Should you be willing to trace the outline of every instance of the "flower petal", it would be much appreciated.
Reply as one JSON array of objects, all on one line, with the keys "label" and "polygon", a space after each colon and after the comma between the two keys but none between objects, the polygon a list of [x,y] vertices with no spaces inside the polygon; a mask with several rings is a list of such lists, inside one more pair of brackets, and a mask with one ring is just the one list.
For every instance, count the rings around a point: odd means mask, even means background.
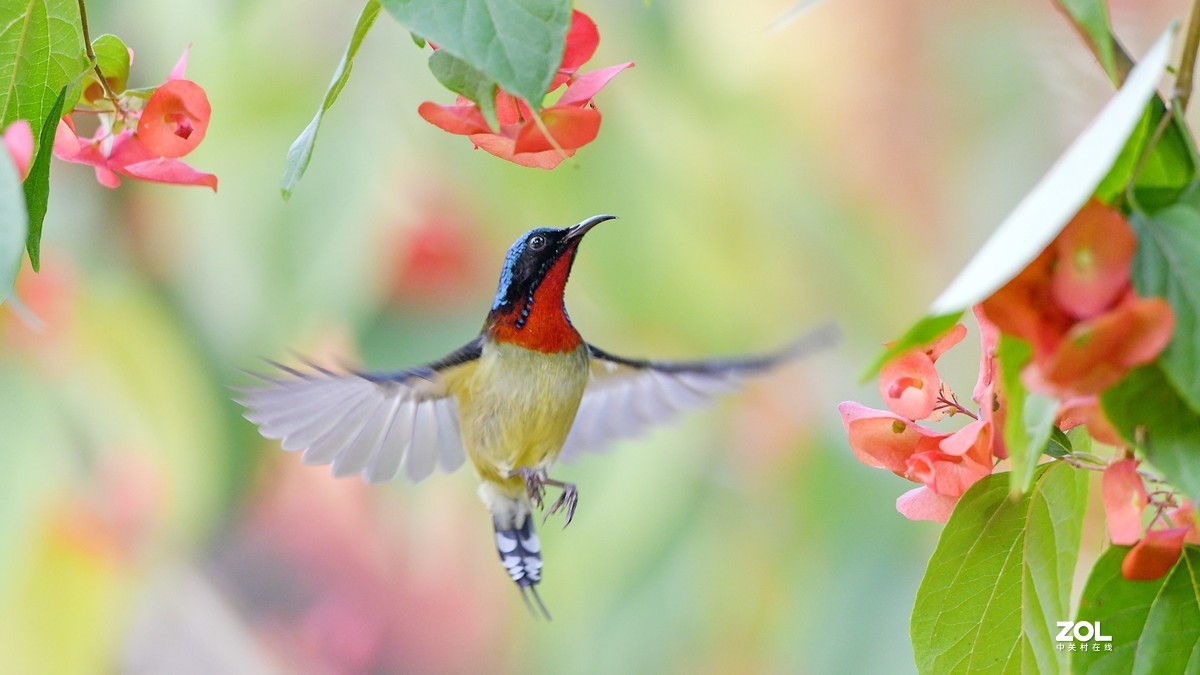
[{"label": "flower petal", "polygon": [[218,180],[215,175],[201,172],[176,159],[166,158],[157,158],[151,160],[130,164],[119,168],[120,173],[142,180],[163,183],[209,187],[216,193]]},{"label": "flower petal", "polygon": [[1041,366],[1043,379],[1052,386],[1082,395],[1097,394],[1117,383],[1130,369],[1153,360],[1170,341],[1174,326],[1174,316],[1168,303],[1161,298],[1130,298],[1108,313],[1076,325],[1066,334],[1058,347]]},{"label": "flower petal", "polygon": [[[184,50],[167,78],[168,81],[185,79],[185,74],[191,45],[189,44]],[[133,57],[132,50],[130,50],[130,54],[131,62]]]},{"label": "flower petal", "polygon": [[597,48],[599,40],[598,30],[595,23],[589,16],[578,10],[573,10],[571,25],[566,37],[564,55],[558,70],[574,73],[593,56]]},{"label": "flower petal", "polygon": [[452,134],[463,135],[490,133],[490,129],[480,110],[473,104],[441,105],[430,102],[424,102],[418,108],[419,115],[428,122]]},{"label": "flower petal", "polygon": [[920,486],[904,493],[896,500],[896,508],[904,516],[915,521],[922,520],[939,522],[944,523],[948,521],[959,498],[939,494],[924,486]]},{"label": "flower petal", "polygon": [[1051,291],[1056,304],[1076,319],[1089,319],[1104,312],[1116,302],[1129,282],[1129,270],[1136,246],[1135,237],[1124,216],[1118,211],[1092,200],[1074,217],[1052,244],[1056,258],[1051,277]]},{"label": "flower petal", "polygon": [[1126,459],[1111,463],[1104,471],[1102,481],[1102,498],[1106,515],[1109,535],[1112,542],[1118,545],[1132,545],[1141,538],[1143,526],[1142,521],[1143,510],[1150,501],[1142,479],[1137,472],[1138,460]]},{"label": "flower petal", "polygon": [[1182,528],[1148,531],[1145,537],[1127,553],[1122,563],[1122,574],[1125,579],[1133,581],[1145,581],[1159,579],[1172,569],[1181,556],[1183,544],[1189,528]]},{"label": "flower petal", "polygon": [[6,127],[3,133],[3,142],[14,162],[19,176],[23,181],[27,175],[32,160],[34,145],[34,141],[30,124],[26,119],[17,119]]},{"label": "flower petal", "polygon": [[928,418],[932,413],[938,398],[941,383],[940,378],[932,360],[924,351],[913,349],[888,362],[880,371],[879,390],[887,408],[893,412],[908,419],[916,420]]},{"label": "flower petal", "polygon": [[177,79],[168,81],[154,91],[142,112],[137,127],[137,135],[149,150],[159,156],[171,158],[180,157],[192,151],[204,138],[211,114],[211,108],[205,92],[200,86],[188,80]]},{"label": "flower petal", "polygon": [[902,476],[908,471],[907,460],[918,451],[935,450],[939,441],[946,437],[887,411],[872,409],[852,401],[847,401],[838,406],[851,448],[858,460],[869,466],[886,469]]},{"label": "flower petal", "polygon": [[489,133],[470,135],[470,140],[479,148],[495,156],[519,165],[533,168],[552,169],[559,165],[565,158],[575,154],[572,150],[567,150],[565,156],[554,150],[534,153],[516,153],[514,150],[515,140],[506,137]]},{"label": "flower petal", "polygon": [[[573,151],[589,143],[597,137],[601,119],[600,113],[592,108],[565,108],[557,106],[543,110],[541,117],[542,121],[554,139],[563,150]],[[540,128],[533,122],[527,122],[515,138],[514,152],[518,154],[542,152],[555,149]]]},{"label": "flower petal", "polygon": [[610,80],[623,70],[634,66],[633,61],[622,64],[616,65],[589,72],[578,77],[573,80],[555,106],[583,105],[590,101]]}]

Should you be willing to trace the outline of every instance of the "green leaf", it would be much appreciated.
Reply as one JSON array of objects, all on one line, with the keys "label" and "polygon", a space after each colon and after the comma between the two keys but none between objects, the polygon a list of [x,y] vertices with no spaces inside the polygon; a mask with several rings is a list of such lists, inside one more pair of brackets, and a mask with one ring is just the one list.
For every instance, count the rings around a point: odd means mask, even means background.
[{"label": "green leaf", "polygon": [[1032,490],[1020,499],[1011,499],[1007,474],[995,474],[978,482],[962,497],[941,536],[918,592],[910,628],[917,668],[922,673],[967,672],[1038,672],[1046,674],[1066,669],[1066,654],[1055,649],[1056,622],[1068,618],[1072,578],[1078,552],[1087,497],[1088,475],[1061,462],[1038,466]]},{"label": "green leaf", "polygon": [[1153,581],[1128,581],[1121,575],[1121,564],[1130,547],[1112,547],[1100,557],[1088,578],[1080,602],[1077,621],[1100,622],[1100,635],[1111,636],[1111,642],[1091,644],[1112,645],[1112,651],[1074,651],[1071,663],[1074,672],[1082,674],[1134,673],[1138,674],[1169,673],[1194,673],[1200,670],[1200,548],[1186,545],[1180,560],[1163,578]]},{"label": "green leaf", "polygon": [[318,130],[324,115],[332,106],[348,80],[353,65],[353,61],[363,40],[379,14],[381,8],[377,0],[368,0],[359,17],[349,44],[338,65],[323,100],[314,117],[288,149],[285,172],[281,181],[281,194],[285,200],[290,197],[296,185],[304,174],[311,159]]},{"label": "green leaf", "polygon": [[1057,400],[1026,390],[1020,379],[1020,372],[1032,357],[1032,348],[1026,341],[1002,333],[997,352],[997,356],[1005,404],[1007,409],[1003,434],[1012,467],[1011,489],[1014,495],[1024,494],[1029,488],[1035,468],[1049,442],[1054,425]]},{"label": "green leaf", "polygon": [[1153,364],[1133,370],[1119,383],[1100,397],[1105,415],[1124,438],[1141,449],[1148,460],[1176,487],[1183,491],[1194,501],[1200,499],[1200,416],[1185,403],[1171,385],[1158,365]]},{"label": "green leaf", "polygon": [[1148,101],[1153,97],[1166,65],[1175,28],[1171,25],[1129,75],[1121,89],[1096,118],[1075,140],[1046,175],[1020,202],[958,275],[931,305],[929,314],[938,315],[964,310],[988,297],[1015,276],[1044,250],[1091,196],[1111,169],[1142,118]]},{"label": "green leaf", "polygon": [[1120,81],[1116,66],[1116,57],[1107,9],[1104,0],[1058,0],[1058,3],[1088,42],[1092,44],[1107,75],[1114,85],[1119,85]]},{"label": "green leaf", "polygon": [[41,131],[41,136],[38,140],[36,154],[31,165],[29,174],[24,183],[24,199],[28,213],[28,232],[25,247],[28,251],[32,268],[37,272],[40,268],[40,243],[44,219],[48,206],[50,161],[52,154],[58,119],[61,115],[65,99],[70,85],[63,87],[58,96]]},{"label": "green leaf", "polygon": [[495,101],[497,84],[467,63],[443,50],[437,50],[429,57],[429,68],[437,80],[450,91],[470,99],[478,105],[487,122],[495,129],[499,126],[496,117]]},{"label": "green leaf", "polygon": [[1045,451],[1048,456],[1056,458],[1061,457],[1073,451],[1073,445],[1071,437],[1067,434],[1061,431],[1057,426],[1052,427],[1049,442]]},{"label": "green leaf", "polygon": [[115,93],[120,93],[124,91],[127,84],[130,65],[129,50],[123,41],[117,36],[110,34],[104,34],[95,39],[92,44],[97,64]]},{"label": "green leaf", "polygon": [[477,70],[512,94],[524,100],[535,109],[540,109],[542,100],[561,62],[572,11],[571,0],[380,0],[385,10],[408,30],[418,34]]},{"label": "green leaf", "polygon": [[17,119],[29,120],[35,140],[40,138],[42,129],[61,91],[89,66],[85,53],[77,2],[73,0],[30,0],[22,2],[8,1],[0,3],[0,129]]},{"label": "green leaf", "polygon": [[1140,296],[1161,296],[1170,303],[1175,319],[1174,333],[1171,341],[1159,358],[1159,364],[1170,382],[1194,411],[1200,412],[1200,208],[1190,203],[1180,202],[1151,216],[1138,212],[1133,212],[1130,222],[1138,238],[1138,245],[1132,265],[1131,276],[1134,288]]},{"label": "green leaf", "polygon": [[960,311],[938,316],[929,316],[922,319],[910,328],[902,337],[887,348],[863,373],[861,378],[864,382],[877,376],[884,365],[904,352],[930,343],[953,327],[962,315]]},{"label": "green leaf", "polygon": [[6,300],[13,287],[25,248],[28,223],[20,177],[17,173],[15,164],[4,143],[0,142],[0,303]]},{"label": "green leaf", "polygon": [[1166,124],[1153,147],[1145,155],[1144,161],[1139,155],[1140,168],[1134,179],[1134,186],[1137,208],[1149,212],[1155,212],[1178,201],[1182,192],[1190,185],[1196,176],[1195,147],[1185,122],[1179,117],[1177,109],[1168,111],[1161,100],[1156,96],[1151,101],[1148,107],[1153,124],[1146,141],[1153,140],[1158,127],[1166,116]]}]

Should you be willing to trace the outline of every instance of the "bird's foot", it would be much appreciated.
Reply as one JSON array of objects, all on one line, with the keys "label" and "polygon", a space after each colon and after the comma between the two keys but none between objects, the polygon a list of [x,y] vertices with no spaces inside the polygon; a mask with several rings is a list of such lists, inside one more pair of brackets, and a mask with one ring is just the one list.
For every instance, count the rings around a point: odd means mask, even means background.
[{"label": "bird's foot", "polygon": [[559,498],[549,509],[544,517],[543,522],[547,520],[549,516],[553,515],[561,509],[565,507],[565,519],[564,528],[571,523],[578,503],[578,491],[575,485],[570,483],[559,483],[562,491]]},{"label": "bird's foot", "polygon": [[547,478],[544,471],[521,467],[516,472],[524,479],[528,498],[537,508],[544,508],[545,485],[547,481]]}]

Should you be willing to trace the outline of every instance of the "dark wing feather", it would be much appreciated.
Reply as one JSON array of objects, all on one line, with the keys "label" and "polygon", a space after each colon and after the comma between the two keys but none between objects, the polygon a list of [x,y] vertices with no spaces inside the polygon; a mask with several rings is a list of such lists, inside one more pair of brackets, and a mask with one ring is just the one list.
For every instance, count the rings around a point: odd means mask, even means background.
[{"label": "dark wing feather", "polygon": [[310,363],[305,370],[274,363],[280,373],[269,375],[251,373],[263,383],[241,388],[238,402],[246,408],[245,417],[259,427],[260,433],[267,438],[280,439],[283,450],[303,452],[303,462],[313,464],[331,464],[334,475],[362,474],[366,481],[377,482],[391,479],[402,470],[413,483],[431,475],[436,465],[451,472],[464,461],[455,399],[445,389],[444,374],[479,358],[483,341],[480,337],[441,360],[419,367],[391,373],[337,372]]},{"label": "dark wing feather", "polygon": [[749,379],[770,370],[778,365],[834,343],[839,336],[836,327],[830,324],[813,331],[784,349],[774,353],[738,359],[679,362],[660,362],[619,357],[589,344],[590,379],[571,431],[559,458],[570,461],[586,451],[602,451],[614,440],[638,436],[651,426],[667,422],[683,412],[706,406],[716,395],[737,390]]}]

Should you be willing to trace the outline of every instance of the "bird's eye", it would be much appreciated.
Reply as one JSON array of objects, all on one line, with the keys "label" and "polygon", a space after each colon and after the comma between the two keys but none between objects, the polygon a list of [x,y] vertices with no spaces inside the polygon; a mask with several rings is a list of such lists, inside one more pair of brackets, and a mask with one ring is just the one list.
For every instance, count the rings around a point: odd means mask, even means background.
[{"label": "bird's eye", "polygon": [[546,237],[538,233],[529,239],[528,245],[532,250],[537,251],[543,249],[547,242]]}]

